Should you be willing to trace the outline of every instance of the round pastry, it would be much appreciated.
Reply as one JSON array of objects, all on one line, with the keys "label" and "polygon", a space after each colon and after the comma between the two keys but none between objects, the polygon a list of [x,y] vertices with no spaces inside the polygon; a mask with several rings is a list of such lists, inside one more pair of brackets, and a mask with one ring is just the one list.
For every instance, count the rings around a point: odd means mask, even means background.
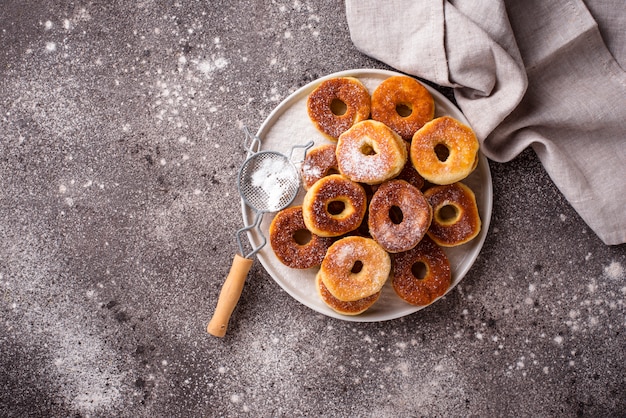
[{"label": "round pastry", "polygon": [[416,188],[404,180],[391,180],[380,185],[374,194],[369,206],[368,222],[370,233],[373,239],[380,244],[382,248],[391,253],[406,251],[414,247],[424,237],[431,223],[433,212],[430,205],[422,193]]},{"label": "round pastry", "polygon": [[407,76],[393,76],[383,81],[372,94],[371,105],[371,118],[384,123],[400,135],[405,141],[410,141],[415,132],[434,117],[435,108],[434,99],[428,90],[416,80]]},{"label": "round pastry", "polygon": [[308,151],[302,164],[301,169],[301,176],[304,189],[307,190],[319,179],[328,175],[339,173],[335,151],[336,149],[336,144],[323,144]]},{"label": "round pastry", "polygon": [[355,301],[342,301],[333,296],[328,290],[321,279],[322,274],[320,269],[316,276],[316,285],[319,295],[323,302],[336,312],[345,315],[359,315],[371,307],[378,299],[381,293],[381,290],[371,295]]},{"label": "round pastry", "polygon": [[392,281],[392,286],[400,298],[411,304],[421,306],[430,304],[437,298],[445,294],[451,283],[451,270],[449,261],[444,251],[426,235],[418,245],[409,251],[393,254]]},{"label": "round pastry", "polygon": [[391,269],[391,262],[389,254],[372,239],[355,236],[348,236],[334,242],[328,250],[320,268],[322,282],[330,293],[337,299],[350,302],[365,298],[379,292],[387,280]]},{"label": "round pastry", "polygon": [[464,244],[477,236],[481,228],[481,221],[474,193],[470,188],[462,183],[458,182],[450,185],[435,186],[423,192],[433,209],[433,219],[427,234],[439,245],[449,247]]},{"label": "round pastry", "polygon": [[330,139],[336,141],[339,136],[357,122],[367,119],[370,115],[371,99],[368,89],[357,79],[352,77],[338,77],[322,81],[309,95],[307,101],[307,109],[309,117],[319,131]]},{"label": "round pastry", "polygon": [[336,153],[339,170],[346,177],[354,181],[369,184],[379,184],[398,175],[405,165],[408,157],[405,142],[393,131],[383,123],[372,120],[367,120],[358,123],[340,136],[337,144]]},{"label": "round pastry", "polygon": [[435,184],[450,184],[461,180],[468,176],[477,166],[479,143],[471,128],[448,116],[443,116],[429,122],[416,132],[411,143],[410,156],[413,165],[421,176],[428,181]]},{"label": "round pastry", "polygon": [[346,234],[358,228],[364,218],[367,207],[367,201],[365,191],[362,186],[345,178],[339,174],[333,174],[317,181],[307,192],[304,197],[302,207],[304,222],[308,230],[317,235],[324,237],[334,237]]},{"label": "round pastry", "polygon": [[320,237],[307,230],[303,218],[301,206],[290,207],[278,212],[273,219],[269,228],[270,244],[276,256],[282,263],[291,268],[304,269],[319,266],[332,242],[331,238]]}]

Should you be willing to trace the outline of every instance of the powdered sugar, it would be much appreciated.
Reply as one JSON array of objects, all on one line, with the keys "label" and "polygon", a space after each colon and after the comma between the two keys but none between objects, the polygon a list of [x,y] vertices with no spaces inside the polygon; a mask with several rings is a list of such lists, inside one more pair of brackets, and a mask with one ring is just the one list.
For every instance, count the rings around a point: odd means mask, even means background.
[{"label": "powdered sugar", "polygon": [[306,162],[305,162],[302,167],[303,175],[305,175],[311,177],[321,177],[323,174],[321,167],[313,165],[312,163]]},{"label": "powdered sugar", "polygon": [[292,166],[286,159],[278,158],[263,158],[260,164],[256,166],[250,178],[252,186],[261,189],[266,198],[264,207],[260,207],[256,209],[266,209],[269,211],[276,211],[280,209],[290,202],[293,195],[294,184],[297,185],[297,179]]},{"label": "powdered sugar", "polygon": [[340,264],[344,264],[348,260],[353,260],[360,255],[356,252],[357,249],[354,244],[346,244],[342,245],[336,253],[335,252],[337,262]]}]

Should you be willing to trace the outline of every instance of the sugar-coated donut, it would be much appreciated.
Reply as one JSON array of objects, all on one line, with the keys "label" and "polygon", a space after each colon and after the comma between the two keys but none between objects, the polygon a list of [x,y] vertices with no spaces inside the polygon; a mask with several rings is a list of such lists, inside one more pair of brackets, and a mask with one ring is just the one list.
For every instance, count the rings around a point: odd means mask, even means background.
[{"label": "sugar-coated donut", "polygon": [[354,181],[369,184],[378,184],[398,175],[404,167],[408,158],[406,144],[396,133],[383,123],[372,120],[367,120],[358,123],[341,135],[337,143],[336,154],[339,170],[344,176]]},{"label": "sugar-coated donut", "polygon": [[427,123],[414,134],[411,144],[410,157],[414,167],[423,178],[432,183],[441,185],[454,183],[467,177],[477,166],[479,143],[472,129],[453,118],[448,116],[442,116]]},{"label": "sugar-coated donut", "polygon": [[439,245],[449,247],[463,244],[473,239],[479,234],[481,227],[481,221],[474,192],[467,186],[460,182],[447,185],[435,186],[423,192],[433,209],[433,219],[427,234]]},{"label": "sugar-coated donut", "polygon": [[322,178],[312,185],[306,193],[303,200],[302,207],[304,221],[308,230],[317,235],[325,237],[334,237],[343,235],[356,229],[362,224],[367,208],[367,200],[365,192],[362,186],[338,174],[334,174]]},{"label": "sugar-coated donut", "polygon": [[449,261],[443,250],[426,235],[417,246],[406,252],[392,254],[393,261],[392,274],[392,287],[400,298],[413,305],[424,306],[430,304],[437,298],[445,294],[451,283],[451,269]]},{"label": "sugar-coated donut", "polygon": [[374,194],[369,205],[368,223],[371,236],[377,242],[388,252],[395,253],[409,250],[419,243],[426,233],[431,223],[433,212],[430,205],[420,190],[403,180],[390,180],[380,185]]},{"label": "sugar-coated donut", "polygon": [[319,131],[328,138],[336,141],[339,136],[354,124],[369,117],[371,108],[371,98],[368,90],[358,79],[351,77],[338,77],[322,81],[309,95],[307,101],[307,110],[309,117]]},{"label": "sugar-coated donut", "polygon": [[301,166],[301,173],[302,183],[305,190],[308,190],[315,182],[321,178],[331,174],[335,174],[339,173],[335,150],[336,150],[336,144],[324,144],[315,147],[308,151]]},{"label": "sugar-coated donut", "polygon": [[[321,237],[314,234],[307,230],[303,218],[301,206],[293,206],[278,212],[273,219],[270,225],[269,230],[270,244],[278,260],[290,268],[305,269],[320,265],[325,255],[327,250],[333,242],[332,238]],[[302,242],[299,240],[301,234]]]},{"label": "sugar-coated donut", "polygon": [[434,117],[435,108],[434,99],[428,90],[419,81],[407,76],[393,76],[384,80],[375,90],[372,95],[371,110],[371,118],[384,123],[396,132],[407,141],[411,140],[415,132]]},{"label": "sugar-coated donut", "polygon": [[355,301],[342,301],[333,296],[328,290],[321,279],[322,273],[320,269],[316,276],[316,286],[319,295],[323,302],[332,309],[337,312],[344,315],[358,315],[364,312],[372,306],[379,298],[381,291],[376,292],[372,295],[366,297]]},{"label": "sugar-coated donut", "polygon": [[391,266],[390,255],[378,244],[373,239],[355,236],[348,236],[335,241],[328,250],[320,267],[322,282],[330,293],[337,299],[350,302],[365,298],[379,292],[389,277]]}]

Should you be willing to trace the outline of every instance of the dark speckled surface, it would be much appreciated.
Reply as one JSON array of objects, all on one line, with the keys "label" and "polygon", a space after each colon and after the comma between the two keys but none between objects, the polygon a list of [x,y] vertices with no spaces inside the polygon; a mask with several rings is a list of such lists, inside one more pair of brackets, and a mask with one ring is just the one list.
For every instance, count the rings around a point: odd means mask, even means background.
[{"label": "dark speckled surface", "polygon": [[304,416],[607,416],[623,416],[626,409],[625,353],[626,246],[605,247],[564,200],[530,150],[508,164],[491,164],[495,199],[491,227],[481,255],[460,286],[438,303],[406,318],[380,323],[351,323],[325,317],[291,299],[255,261],[226,338],[218,340],[204,332],[236,249],[233,232],[242,224],[234,175],[243,160],[241,125],[258,127],[277,104],[299,87],[320,76],[350,68],[386,68],[358,52],[351,43],[341,2],[113,1],[4,1],[0,6],[0,388],[0,416]]}]

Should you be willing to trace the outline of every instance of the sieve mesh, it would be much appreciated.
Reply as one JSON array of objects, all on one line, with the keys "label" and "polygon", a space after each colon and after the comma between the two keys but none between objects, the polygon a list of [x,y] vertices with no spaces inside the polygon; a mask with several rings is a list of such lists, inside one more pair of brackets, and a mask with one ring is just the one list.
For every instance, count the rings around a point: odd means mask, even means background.
[{"label": "sieve mesh", "polygon": [[239,193],[246,204],[257,212],[275,212],[288,206],[295,198],[298,192],[300,183],[299,174],[296,168],[287,156],[273,151],[263,151],[255,154],[246,160],[240,169],[238,183]]}]

